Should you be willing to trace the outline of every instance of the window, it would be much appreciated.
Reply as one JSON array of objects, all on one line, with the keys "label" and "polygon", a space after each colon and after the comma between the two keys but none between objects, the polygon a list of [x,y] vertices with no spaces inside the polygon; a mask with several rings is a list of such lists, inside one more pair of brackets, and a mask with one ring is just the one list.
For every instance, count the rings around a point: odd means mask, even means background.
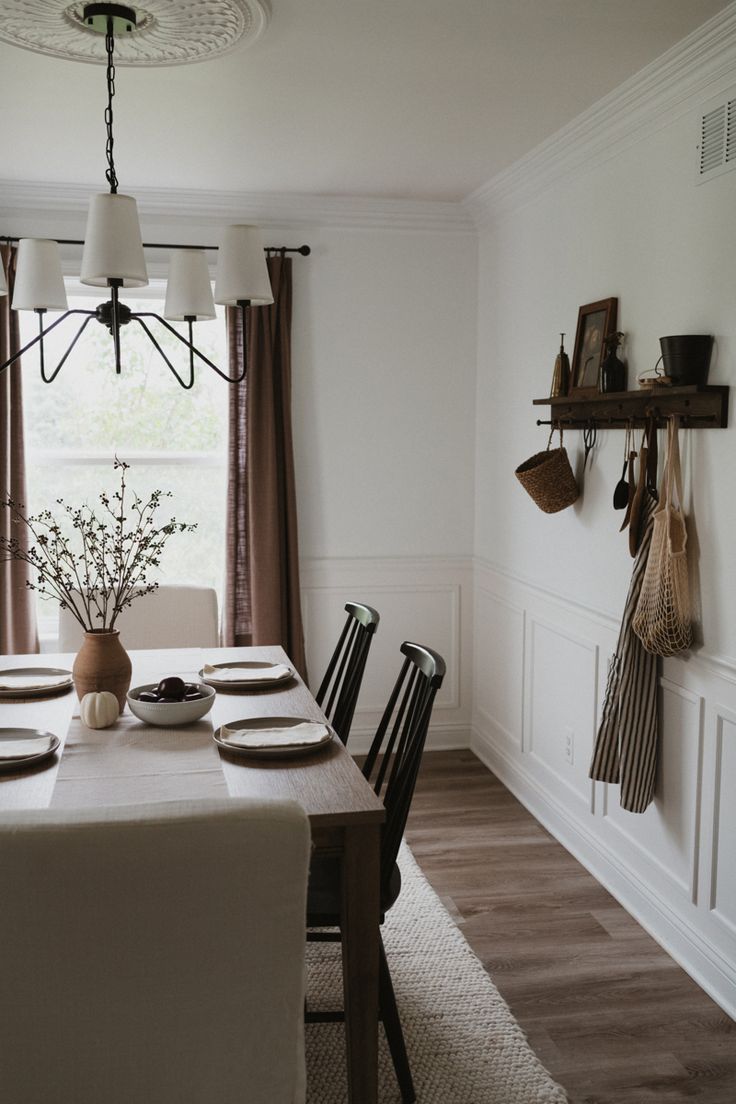
[{"label": "window", "polygon": [[[100,491],[116,487],[117,476],[112,467],[115,454],[129,463],[128,486],[145,497],[155,487],[173,494],[162,502],[159,517],[198,523],[194,533],[173,535],[166,548],[159,575],[168,582],[187,582],[216,587],[221,597],[224,568],[228,385],[200,361],[193,390],[183,391],[141,328],[133,322],[122,330],[122,375],[115,374],[111,337],[105,327],[92,320],[55,381],[47,385],[41,380],[36,348],[24,356],[24,407],[29,506],[32,512],[56,508],[57,498],[96,505]],[[195,343],[214,363],[225,367],[227,354],[224,313],[220,307],[217,320],[195,324]],[[46,354],[47,373],[55,367],[76,331],[74,316],[48,336]],[[171,361],[185,374],[188,368],[188,351],[156,321],[147,321]],[[134,310],[163,311],[161,285],[123,293],[124,302]],[[49,601],[40,601],[38,610],[41,635],[49,644],[56,638],[58,611]],[[69,283],[69,306],[88,309],[103,301],[103,293]],[[25,345],[37,332],[37,315],[21,312],[22,341]]]}]

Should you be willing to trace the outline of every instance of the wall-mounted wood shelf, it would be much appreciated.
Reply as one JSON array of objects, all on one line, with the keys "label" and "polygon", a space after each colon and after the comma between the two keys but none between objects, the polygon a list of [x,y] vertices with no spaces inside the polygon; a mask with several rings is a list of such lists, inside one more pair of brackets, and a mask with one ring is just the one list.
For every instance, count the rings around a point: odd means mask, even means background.
[{"label": "wall-mounted wood shelf", "polygon": [[637,427],[643,427],[648,417],[654,413],[660,425],[664,425],[667,415],[680,414],[682,427],[699,428],[726,428],[728,423],[728,404],[729,386],[698,386],[693,385],[610,393],[584,397],[566,396],[533,400],[535,406],[550,406],[551,419],[537,421],[537,425],[560,424],[565,428],[584,429],[594,424],[599,428],[625,428],[631,423]]}]

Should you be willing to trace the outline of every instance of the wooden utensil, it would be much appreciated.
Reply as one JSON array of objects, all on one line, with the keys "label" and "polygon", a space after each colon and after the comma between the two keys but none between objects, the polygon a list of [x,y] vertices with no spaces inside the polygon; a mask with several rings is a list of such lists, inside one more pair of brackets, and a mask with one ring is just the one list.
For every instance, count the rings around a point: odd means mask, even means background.
[{"label": "wooden utensil", "polygon": [[619,531],[622,532],[627,528],[630,522],[637,481],[635,469],[637,457],[637,452],[633,449],[629,452],[628,467],[628,474],[627,478],[628,486],[628,499],[625,516]]},{"label": "wooden utensil", "polygon": [[635,492],[631,505],[629,524],[629,550],[632,558],[636,556],[639,547],[641,513],[644,493],[646,486],[647,460],[648,452],[645,435],[639,454],[639,474]]}]

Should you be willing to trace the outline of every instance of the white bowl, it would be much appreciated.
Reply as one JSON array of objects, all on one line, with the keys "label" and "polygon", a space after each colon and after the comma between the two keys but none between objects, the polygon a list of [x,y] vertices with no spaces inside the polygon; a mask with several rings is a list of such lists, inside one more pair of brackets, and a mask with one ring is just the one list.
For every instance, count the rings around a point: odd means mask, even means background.
[{"label": "white bowl", "polygon": [[192,723],[204,717],[211,710],[216,694],[215,689],[202,683],[197,686],[205,696],[197,700],[177,702],[145,702],[139,700],[139,693],[155,689],[157,682],[132,688],[127,695],[127,702],[132,713],[141,720],[152,725],[168,727]]}]

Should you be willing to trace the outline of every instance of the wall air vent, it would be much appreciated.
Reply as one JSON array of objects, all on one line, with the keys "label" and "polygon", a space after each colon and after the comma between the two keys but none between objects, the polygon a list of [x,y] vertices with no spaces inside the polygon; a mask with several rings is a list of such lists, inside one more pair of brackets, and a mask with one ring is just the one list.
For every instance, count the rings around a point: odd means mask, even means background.
[{"label": "wall air vent", "polygon": [[736,90],[729,98],[709,107],[701,116],[698,149],[698,183],[736,167]]}]

